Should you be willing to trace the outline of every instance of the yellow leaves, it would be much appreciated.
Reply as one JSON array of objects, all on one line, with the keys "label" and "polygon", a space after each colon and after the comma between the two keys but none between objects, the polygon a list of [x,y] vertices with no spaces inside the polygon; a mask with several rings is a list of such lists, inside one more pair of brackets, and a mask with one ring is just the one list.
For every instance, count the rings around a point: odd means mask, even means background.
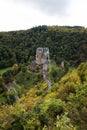
[{"label": "yellow leaves", "polygon": [[27,94],[27,96],[34,97],[35,97],[36,93],[36,88],[32,87],[34,88],[31,88]]},{"label": "yellow leaves", "polygon": [[48,86],[46,82],[44,82],[41,86],[42,91],[43,90],[47,90],[46,89]]},{"label": "yellow leaves", "polygon": [[85,63],[81,63],[78,68],[78,73],[80,77],[82,82],[85,81],[87,81],[87,62],[83,62]]},{"label": "yellow leaves", "polygon": [[58,88],[58,92],[57,97],[63,100],[67,99],[68,95],[71,93],[75,93],[76,89],[76,84],[74,82],[70,81],[66,82],[65,84],[61,85],[59,89]]},{"label": "yellow leaves", "polygon": [[52,93],[48,93],[45,97],[45,101],[46,100],[50,98],[55,98],[57,94],[57,92],[50,92]]},{"label": "yellow leaves", "polygon": [[20,115],[21,113],[26,111],[26,107],[25,104],[23,104],[19,102],[16,103],[18,104],[16,104],[13,112],[11,113],[14,115]]},{"label": "yellow leaves", "polygon": [[19,64],[14,64],[12,68],[12,71],[14,75],[17,74],[19,66],[17,65]]},{"label": "yellow leaves", "polygon": [[12,68],[13,69],[14,69],[18,68],[18,64],[14,64]]},{"label": "yellow leaves", "polygon": [[[20,98],[18,102],[19,102],[18,107],[20,104],[20,107],[23,103],[25,107],[24,109],[31,109],[35,104],[41,100],[41,97],[39,96],[37,96],[37,92],[40,91],[36,88],[38,87],[34,87],[30,89],[26,94],[27,95],[24,95]],[[22,107],[23,107],[23,106],[22,105]]]},{"label": "yellow leaves", "polygon": [[10,121],[12,120],[11,115],[10,117],[11,113],[12,108],[10,111],[10,106],[8,105],[4,106],[3,105],[0,109],[0,124],[4,123],[3,124],[3,125],[7,125],[9,122]]},{"label": "yellow leaves", "polygon": [[69,72],[64,76],[63,76],[59,82],[60,83],[64,83],[68,80],[71,73]]},{"label": "yellow leaves", "polygon": [[73,70],[70,76],[71,81],[75,83],[80,83],[80,81],[81,83],[80,78],[78,74],[77,70]]},{"label": "yellow leaves", "polygon": [[63,76],[59,82],[62,84],[65,84],[67,82],[75,82],[73,83],[77,84],[81,82],[80,78],[76,69],[75,68],[72,72],[68,72],[64,77]]},{"label": "yellow leaves", "polygon": [[67,74],[63,77],[61,78],[60,82],[60,86],[58,90],[58,94],[57,97],[62,99],[65,100],[70,93],[75,93],[77,85],[80,83],[81,83],[80,76],[79,78],[78,72],[75,68],[72,72],[68,72],[68,74]]},{"label": "yellow leaves", "polygon": [[26,104],[27,109],[31,109],[37,102],[38,100],[34,98],[29,98],[29,100],[30,101],[26,102],[25,106]]},{"label": "yellow leaves", "polygon": [[42,83],[41,83],[31,88],[26,95],[27,97],[31,97],[36,98],[46,91],[46,90],[48,86],[46,82]]}]

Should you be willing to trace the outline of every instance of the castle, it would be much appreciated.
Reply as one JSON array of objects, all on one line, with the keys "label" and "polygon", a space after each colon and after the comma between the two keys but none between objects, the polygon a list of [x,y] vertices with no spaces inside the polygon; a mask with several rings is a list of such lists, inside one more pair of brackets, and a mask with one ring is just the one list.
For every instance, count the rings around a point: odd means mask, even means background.
[{"label": "castle", "polygon": [[48,47],[44,48],[40,47],[38,49],[37,47],[36,54],[36,64],[41,65],[42,65],[42,67],[43,71],[47,71],[47,70],[49,66],[49,60],[50,62],[49,57],[49,48]]},{"label": "castle", "polygon": [[47,69],[48,71],[50,61],[49,56],[49,48],[47,47],[44,48],[40,47],[36,49],[36,60],[32,61],[29,67],[30,67],[31,70],[35,72],[41,72],[43,76],[43,79],[47,82],[48,86],[48,91],[50,89],[51,85],[51,83],[48,78],[47,73]]}]

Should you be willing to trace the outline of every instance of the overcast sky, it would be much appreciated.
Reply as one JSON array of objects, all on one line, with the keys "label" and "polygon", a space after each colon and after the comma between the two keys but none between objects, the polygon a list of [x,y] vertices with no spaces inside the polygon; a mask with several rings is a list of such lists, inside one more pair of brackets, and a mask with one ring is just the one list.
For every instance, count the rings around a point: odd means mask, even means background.
[{"label": "overcast sky", "polygon": [[27,29],[40,25],[63,25],[76,26],[82,26],[87,27],[87,14],[86,16],[87,10],[87,0],[0,0],[0,31],[5,31],[20,30]]}]

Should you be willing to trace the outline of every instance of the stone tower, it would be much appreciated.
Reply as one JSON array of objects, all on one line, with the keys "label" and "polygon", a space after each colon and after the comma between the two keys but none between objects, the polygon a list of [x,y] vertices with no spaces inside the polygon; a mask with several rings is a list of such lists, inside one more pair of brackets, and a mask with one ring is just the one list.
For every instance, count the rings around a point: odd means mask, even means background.
[{"label": "stone tower", "polygon": [[42,65],[42,67],[43,71],[47,71],[47,70],[49,66],[49,48],[45,47],[47,48],[43,48],[39,47],[38,49],[37,47],[36,54],[36,64],[41,65]]},{"label": "stone tower", "polygon": [[43,48],[39,47],[41,48],[37,48],[36,53],[36,63],[40,65],[43,64],[44,64],[48,62],[49,62],[49,48],[45,47],[47,48]]}]

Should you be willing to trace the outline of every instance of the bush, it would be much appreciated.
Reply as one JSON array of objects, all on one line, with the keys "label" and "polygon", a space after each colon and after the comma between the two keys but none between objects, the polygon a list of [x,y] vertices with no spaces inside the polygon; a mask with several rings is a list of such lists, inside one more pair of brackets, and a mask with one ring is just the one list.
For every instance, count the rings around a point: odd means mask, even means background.
[{"label": "bush", "polygon": [[13,75],[11,70],[10,70],[6,71],[6,72],[2,74],[3,80],[4,78],[5,83],[8,83],[13,81]]},{"label": "bush", "polygon": [[71,123],[70,118],[66,115],[69,113],[65,113],[65,114],[61,116],[57,116],[56,126],[54,130],[77,130],[76,127],[74,127]]},{"label": "bush", "polygon": [[68,97],[70,93],[75,93],[76,91],[75,84],[72,82],[65,82],[67,83],[59,88],[57,98],[61,98],[63,100],[67,100],[67,96]]},{"label": "bush", "polygon": [[4,93],[4,87],[5,85],[3,80],[1,76],[0,78],[0,95],[3,91]]},{"label": "bush", "polygon": [[82,82],[85,81],[87,81],[87,62],[83,62],[85,63],[81,63],[78,68],[78,73],[80,77]]},{"label": "bush", "polygon": [[51,98],[47,100],[44,102],[43,111],[44,109],[44,111],[49,113],[50,115],[54,117],[59,114],[59,115],[63,112],[64,104],[60,99]]}]

